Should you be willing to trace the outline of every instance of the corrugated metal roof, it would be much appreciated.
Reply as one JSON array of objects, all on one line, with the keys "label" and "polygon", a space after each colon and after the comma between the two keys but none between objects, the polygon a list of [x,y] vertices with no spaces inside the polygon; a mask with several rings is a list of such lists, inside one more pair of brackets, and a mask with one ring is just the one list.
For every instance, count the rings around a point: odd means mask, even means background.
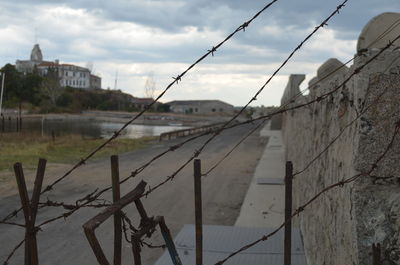
[{"label": "corrugated metal roof", "polygon": [[[252,242],[273,231],[275,229],[265,228],[254,228],[225,226],[203,225],[203,255],[204,265],[214,264],[236,250],[247,244]],[[234,257],[225,264],[230,265],[243,265],[247,264],[252,265],[283,265],[283,230],[282,230],[266,241],[260,243]],[[185,225],[176,237],[174,241],[183,265],[195,265],[195,246],[194,225]],[[306,260],[304,254],[300,233],[298,229],[292,229],[292,264],[297,265],[306,265]],[[169,255],[166,251],[155,264],[158,265],[172,265]]]}]

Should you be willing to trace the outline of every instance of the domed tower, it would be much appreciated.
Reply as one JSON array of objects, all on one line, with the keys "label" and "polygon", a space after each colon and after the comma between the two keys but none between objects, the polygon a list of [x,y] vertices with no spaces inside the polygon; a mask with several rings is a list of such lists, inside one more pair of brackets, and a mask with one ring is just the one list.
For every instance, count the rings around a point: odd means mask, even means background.
[{"label": "domed tower", "polygon": [[39,44],[35,44],[32,50],[30,59],[32,60],[30,61],[41,62],[43,61],[43,56],[41,50],[39,46]]}]

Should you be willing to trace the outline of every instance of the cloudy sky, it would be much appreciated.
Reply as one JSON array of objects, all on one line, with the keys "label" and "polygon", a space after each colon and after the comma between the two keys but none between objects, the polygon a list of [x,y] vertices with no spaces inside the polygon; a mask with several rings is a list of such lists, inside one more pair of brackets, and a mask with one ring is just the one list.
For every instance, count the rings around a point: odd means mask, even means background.
[{"label": "cloudy sky", "polygon": [[[102,76],[102,87],[114,89],[117,71],[117,88],[136,96],[144,96],[146,81],[151,75],[156,84],[156,92],[161,90],[190,64],[215,45],[269,2],[262,0],[79,0],[64,1],[58,0],[0,0],[0,65],[15,63],[15,59],[28,59],[35,40],[40,44],[45,60],[56,60],[91,68],[94,73]],[[280,0],[251,24],[247,30],[238,34],[212,57],[208,58],[195,68],[165,95],[161,102],[177,99],[220,99],[238,106],[244,105],[277,67],[310,31],[332,12],[341,1],[331,0]],[[319,65],[329,58],[334,57],[346,62],[354,54],[358,36],[364,25],[374,16],[383,12],[400,12],[400,0],[350,0],[345,8],[323,29],[311,39],[265,90],[255,105],[278,105],[289,74],[294,73],[306,73],[308,81],[315,73]]]}]

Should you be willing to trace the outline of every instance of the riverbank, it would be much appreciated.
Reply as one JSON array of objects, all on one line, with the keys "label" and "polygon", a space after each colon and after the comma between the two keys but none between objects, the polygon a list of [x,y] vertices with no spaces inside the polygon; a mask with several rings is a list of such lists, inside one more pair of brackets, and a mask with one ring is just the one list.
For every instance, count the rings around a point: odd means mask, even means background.
[{"label": "riverbank", "polygon": [[[167,113],[153,113],[149,112],[144,114],[133,122],[132,124],[148,125],[178,125],[195,127],[207,125],[226,121],[230,119],[232,115],[224,115],[220,114],[210,115],[197,115],[189,114]],[[76,114],[66,113],[33,114],[22,113],[22,119],[25,120],[69,120],[79,120],[86,121],[84,120],[107,122],[126,123],[138,114],[137,112],[106,111],[100,111],[95,110],[91,111],[85,111]],[[9,118],[16,119],[19,113],[15,111],[8,111],[4,114],[6,123]]]},{"label": "riverbank", "polygon": [[[242,144],[219,166],[205,177],[202,182],[203,198],[203,224],[233,225],[239,213],[241,205],[253,175],[254,169],[265,147],[265,139],[261,143],[257,131]],[[68,218],[57,221],[47,225],[38,234],[39,258],[42,265],[98,264],[83,232],[82,225],[102,210],[100,209],[85,208],[76,212]],[[193,167],[191,162],[173,179],[143,199],[143,204],[149,216],[164,216],[173,238],[185,224],[194,222],[193,197]],[[103,189],[110,186],[111,181],[110,162],[109,158],[89,161],[55,186],[54,190],[42,195],[41,201],[49,200],[60,202],[72,203],[97,189]],[[135,187],[141,179],[148,183],[147,187],[154,187],[179,168],[209,137],[205,136],[191,142],[157,160],[138,175],[121,185],[121,195],[125,195]],[[255,127],[256,123],[236,127],[222,132],[213,142],[208,145],[200,156],[203,172],[211,168],[247,133]],[[182,141],[184,139],[176,139],[147,146],[140,150],[119,155],[120,179],[124,178],[156,156]],[[0,218],[21,205],[14,179],[0,185]],[[24,235],[24,230],[19,227],[2,225],[0,229],[0,240],[8,243],[0,251],[0,262],[4,261],[13,247]],[[103,249],[113,251],[113,222],[105,222],[100,229],[99,236]],[[47,166],[43,187],[45,187],[70,169],[71,165]],[[142,265],[154,264],[164,249],[151,249],[142,247]],[[66,210],[55,207],[39,209],[37,224],[62,213]],[[133,264],[131,244],[124,242],[122,250],[125,264]],[[23,264],[23,247],[15,253],[10,264]],[[129,206],[126,212],[136,225],[140,223],[136,209]],[[28,189],[33,187],[35,172],[31,170],[25,172]],[[149,242],[155,245],[163,244],[164,242],[160,233],[156,231]],[[23,215],[19,214],[13,221],[23,224]],[[110,190],[99,199],[111,200]],[[105,255],[112,255],[108,251]]]},{"label": "riverbank", "polygon": [[[39,157],[47,159],[49,163],[71,163],[77,160],[77,158],[83,157],[105,142],[105,139],[86,139],[79,135],[66,135],[51,137],[53,136],[42,136],[38,134],[24,133],[8,133],[4,134],[0,134],[0,149],[2,154],[0,157],[0,171],[4,171],[11,172],[13,164],[17,162],[21,162],[25,168],[35,168]],[[154,141],[157,137],[144,137],[137,139],[125,139],[127,138],[116,139],[104,147],[104,148],[94,155],[94,158],[98,158],[108,156],[112,154],[131,151],[145,147]],[[5,175],[1,174],[0,179],[5,177]]]}]

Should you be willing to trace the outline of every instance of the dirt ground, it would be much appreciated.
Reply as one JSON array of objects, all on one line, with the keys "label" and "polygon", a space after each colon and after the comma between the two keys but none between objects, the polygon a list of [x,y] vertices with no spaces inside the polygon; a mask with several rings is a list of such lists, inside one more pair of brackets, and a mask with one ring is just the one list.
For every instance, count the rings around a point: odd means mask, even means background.
[{"label": "dirt ground", "polygon": [[[202,188],[203,192],[203,224],[233,225],[237,217],[254,170],[265,146],[265,139],[260,139],[258,131],[249,138],[221,165],[209,175],[203,178]],[[44,226],[37,236],[38,242],[40,265],[98,264],[83,233],[82,224],[98,213],[99,209],[86,209],[80,210],[65,220],[60,220],[48,225]],[[193,164],[191,163],[172,180],[143,200],[144,206],[150,216],[160,215],[164,217],[173,237],[180,231],[184,224],[194,223],[193,172]],[[54,190],[43,195],[40,201],[44,201],[48,198],[54,201],[71,203],[96,189],[106,187],[111,184],[110,164],[109,159],[100,159],[88,163],[56,186]],[[140,180],[145,180],[151,188],[163,180],[189,158],[193,152],[208,138],[202,137],[193,143],[175,151],[161,158],[135,178],[127,182],[121,187],[123,195],[135,187]],[[207,147],[200,157],[202,164],[202,172],[204,172],[223,156],[254,126],[250,124],[233,129],[223,133]],[[132,170],[141,165],[170,146],[183,140],[178,139],[167,142],[156,143],[144,149],[120,155],[120,174],[121,178],[129,175]],[[8,175],[3,173],[0,183],[0,219],[19,206],[19,199],[14,180],[6,180]],[[10,251],[24,236],[23,228],[5,225],[0,225],[0,262],[3,263]],[[109,260],[112,264],[113,238],[112,218],[96,230],[99,238]],[[45,178],[44,187],[54,179],[69,169],[71,165],[49,165]],[[142,253],[142,264],[147,265],[153,264],[162,253],[162,249],[153,249],[143,248]],[[37,224],[47,219],[59,215],[64,209],[47,207],[38,211]],[[123,264],[133,264],[131,245],[124,240],[123,245]],[[23,264],[23,246],[16,253],[9,264]],[[124,211],[138,224],[136,209],[132,206],[127,206]],[[28,190],[32,188],[34,172],[28,170],[26,174]],[[146,240],[154,244],[162,243],[161,236],[157,230],[151,239]],[[23,224],[23,215],[19,214],[18,218],[12,220]],[[107,193],[104,198],[109,200],[111,194]]]}]

